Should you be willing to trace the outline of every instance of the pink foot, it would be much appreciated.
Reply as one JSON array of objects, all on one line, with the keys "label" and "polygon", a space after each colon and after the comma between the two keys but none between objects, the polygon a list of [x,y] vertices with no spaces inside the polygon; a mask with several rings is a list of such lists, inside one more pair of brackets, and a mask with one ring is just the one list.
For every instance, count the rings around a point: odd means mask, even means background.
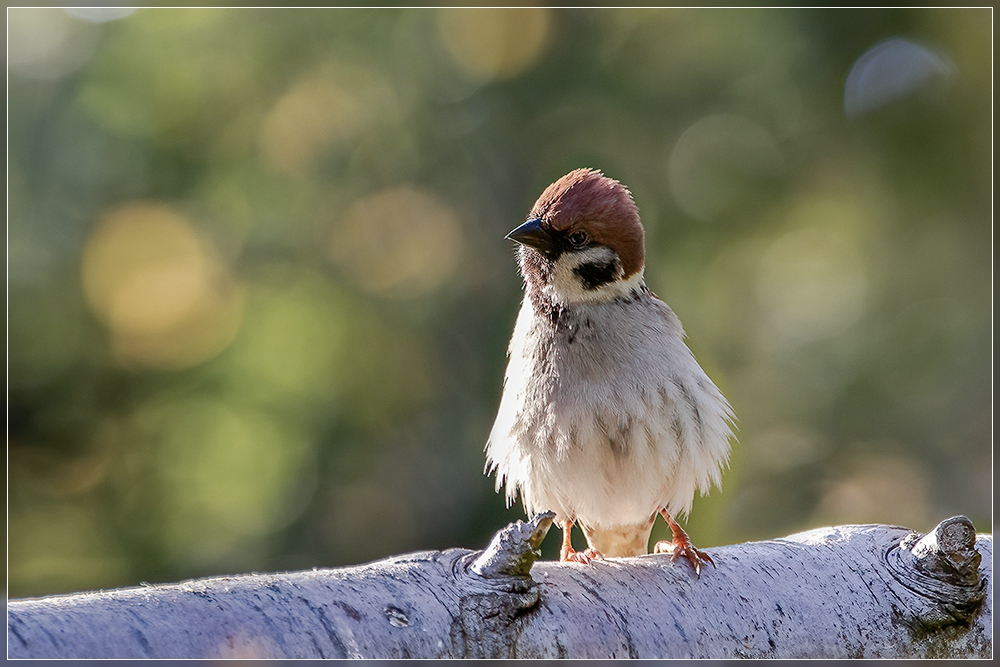
[{"label": "pink foot", "polygon": [[664,508],[660,513],[666,521],[672,532],[672,541],[659,541],[654,546],[654,554],[670,553],[672,561],[682,558],[686,559],[692,566],[699,578],[703,563],[711,563],[715,568],[715,563],[707,553],[694,547],[685,531],[676,523]]},{"label": "pink foot", "polygon": [[694,547],[689,541],[686,540],[680,543],[676,541],[660,541],[655,544],[653,552],[657,554],[666,553],[670,553],[672,561],[682,558],[686,559],[692,566],[695,570],[696,574],[700,576],[700,572],[704,563],[709,563],[716,567],[713,559],[705,552]]},{"label": "pink foot", "polygon": [[574,562],[584,564],[589,564],[594,560],[604,560],[604,556],[598,551],[591,548],[587,548],[582,552],[578,552],[572,549],[562,552],[559,559],[563,562]]}]

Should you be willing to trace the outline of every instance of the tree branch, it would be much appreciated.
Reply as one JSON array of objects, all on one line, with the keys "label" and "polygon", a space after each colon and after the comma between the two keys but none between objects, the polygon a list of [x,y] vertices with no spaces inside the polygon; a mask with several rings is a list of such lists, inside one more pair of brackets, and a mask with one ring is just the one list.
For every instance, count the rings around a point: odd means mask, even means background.
[{"label": "tree branch", "polygon": [[547,562],[531,566],[553,516],[544,514],[527,523],[518,522],[497,533],[486,551],[452,550],[409,554],[351,568],[203,579],[174,584],[10,601],[8,607],[8,652],[10,658],[433,657],[625,657],[992,657],[991,613],[992,535],[977,535],[966,517],[949,518],[924,537],[901,527],[870,525],[823,528],[780,539],[711,549],[716,565],[696,577],[689,564],[661,555],[603,561],[588,566]]}]

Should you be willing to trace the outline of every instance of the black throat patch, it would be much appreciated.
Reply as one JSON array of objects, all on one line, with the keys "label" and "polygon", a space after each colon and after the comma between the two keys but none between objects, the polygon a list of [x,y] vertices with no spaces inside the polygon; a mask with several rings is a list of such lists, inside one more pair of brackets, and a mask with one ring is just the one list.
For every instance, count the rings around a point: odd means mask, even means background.
[{"label": "black throat patch", "polygon": [[616,280],[620,272],[620,264],[617,258],[608,260],[583,263],[573,269],[573,272],[580,277],[585,289],[590,290],[594,290],[601,286]]}]

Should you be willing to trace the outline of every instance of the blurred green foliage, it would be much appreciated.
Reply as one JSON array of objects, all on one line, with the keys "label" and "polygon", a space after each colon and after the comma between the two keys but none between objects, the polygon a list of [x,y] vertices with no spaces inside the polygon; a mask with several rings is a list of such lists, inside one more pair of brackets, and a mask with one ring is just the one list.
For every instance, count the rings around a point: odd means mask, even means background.
[{"label": "blurred green foliage", "polygon": [[422,548],[478,547],[521,510],[507,509],[483,471],[483,447],[496,408],[520,287],[506,232],[521,221],[545,185],[575,167],[596,166],[632,188],[647,229],[647,281],[682,317],[695,353],[732,402],[740,419],[740,438],[721,490],[696,502],[689,528],[699,546],[775,536],[828,523],[888,522],[925,530],[947,515],[967,513],[982,531],[991,531],[991,15],[989,10],[443,10],[9,9],[8,410],[9,594],[23,596],[214,574],[342,565]]}]

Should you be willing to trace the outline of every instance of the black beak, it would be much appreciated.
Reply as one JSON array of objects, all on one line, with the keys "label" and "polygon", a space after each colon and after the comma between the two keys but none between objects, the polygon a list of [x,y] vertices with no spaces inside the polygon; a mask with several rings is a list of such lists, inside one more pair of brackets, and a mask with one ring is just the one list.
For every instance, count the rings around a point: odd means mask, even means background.
[{"label": "black beak", "polygon": [[548,253],[553,247],[553,239],[551,235],[541,227],[541,220],[538,218],[532,218],[510,232],[505,238],[510,239],[522,244],[535,248],[544,253]]}]

